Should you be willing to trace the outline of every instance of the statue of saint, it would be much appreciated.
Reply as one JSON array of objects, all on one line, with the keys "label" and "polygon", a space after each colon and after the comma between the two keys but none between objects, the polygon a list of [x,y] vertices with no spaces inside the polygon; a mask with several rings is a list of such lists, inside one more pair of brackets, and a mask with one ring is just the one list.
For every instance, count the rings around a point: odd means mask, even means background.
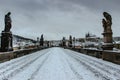
[{"label": "statue of saint", "polygon": [[104,32],[107,31],[107,25],[105,24],[107,24],[105,20],[106,19],[102,19],[103,29],[104,27]]},{"label": "statue of saint", "polygon": [[104,15],[105,19],[102,19],[103,26],[104,28],[104,32],[111,32],[112,19],[111,15],[109,13],[105,12],[103,12],[103,17]]},{"label": "statue of saint", "polygon": [[4,31],[7,32],[9,32],[12,26],[11,23],[12,22],[10,17],[11,13],[12,12],[8,12],[5,16],[5,20],[4,18],[5,23],[5,27]]}]

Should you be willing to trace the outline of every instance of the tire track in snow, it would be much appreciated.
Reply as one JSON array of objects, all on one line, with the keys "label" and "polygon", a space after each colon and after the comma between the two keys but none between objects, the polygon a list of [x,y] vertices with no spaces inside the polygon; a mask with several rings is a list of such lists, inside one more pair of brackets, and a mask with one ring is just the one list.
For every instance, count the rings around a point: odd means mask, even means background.
[{"label": "tire track in snow", "polygon": [[70,68],[79,80],[83,80],[83,76],[82,76],[77,72],[73,66],[69,61],[67,58],[66,61],[67,61]]},{"label": "tire track in snow", "polygon": [[[99,64],[101,63],[100,62],[96,60],[90,58],[92,57],[90,56],[85,55],[81,54],[81,56],[79,52],[79,55],[75,54],[77,55],[71,54],[73,55],[81,59],[82,59],[88,63],[88,64],[97,68],[97,70],[99,70],[105,73],[107,73],[107,75],[112,76],[118,80],[120,80],[120,73],[117,72],[119,71],[115,71],[120,69],[118,69],[108,65],[104,63]],[[105,64],[106,66],[103,65]],[[100,63],[97,63],[98,62]]]},{"label": "tire track in snow", "polygon": [[85,65],[83,66],[87,68],[86,69],[90,70],[93,74],[94,72],[95,77],[101,77],[102,80],[113,80],[113,79],[105,74],[103,74],[100,72],[95,68],[91,65],[88,64],[85,60],[86,59],[76,58],[76,56],[73,56],[76,54],[73,55],[69,55],[74,53],[69,52],[69,54],[67,51],[67,55],[71,57],[72,58],[73,58],[77,61],[81,63],[79,64]]},{"label": "tire track in snow", "polygon": [[[27,58],[32,56],[34,53],[28,55],[26,55],[16,58],[12,59],[9,61],[7,61],[3,63],[2,64],[1,62],[2,66],[0,66],[0,71],[3,69],[5,69],[11,65],[13,65],[19,62],[24,61],[26,60],[24,59],[28,59]],[[42,52],[44,51],[42,50],[41,50]],[[8,64],[3,64],[6,63]],[[36,52],[35,51],[35,53],[36,53]],[[10,61],[11,61],[11,62],[10,63]]]},{"label": "tire track in snow", "polygon": [[[0,66],[0,71],[2,71],[4,69],[8,68],[9,66],[18,64],[20,62],[27,60],[27,58],[32,56],[34,53],[32,54],[26,55],[18,58],[12,59],[11,63],[10,61],[9,61],[2,63],[2,64],[4,65]],[[5,63],[7,63],[7,64],[3,64]],[[10,62],[10,63],[9,64],[9,62]],[[8,71],[8,70],[7,69],[7,71]]]},{"label": "tire track in snow", "polygon": [[73,59],[77,59],[75,60],[79,62],[86,67],[86,69],[90,70],[93,74],[94,72],[95,77],[101,77],[102,79],[103,80],[114,80],[112,78],[108,77],[108,76],[101,73],[93,67],[82,60],[75,58]]},{"label": "tire track in snow", "polygon": [[2,63],[5,65],[0,66],[0,70],[4,69],[12,64],[12,65],[19,62],[27,57],[28,56],[23,56],[22,58],[14,61],[10,63],[6,64]]},{"label": "tire track in snow", "polygon": [[[94,63],[94,65],[99,65],[101,68],[107,67],[106,69],[104,69],[104,71],[108,72],[108,73],[113,73],[114,75],[117,76],[118,73],[118,76],[120,76],[120,69],[114,67],[98,61],[98,60],[95,60],[91,58],[91,56],[86,56],[86,55],[83,55],[81,54],[81,57],[85,58],[87,61],[90,61],[91,64]],[[80,56],[79,54],[78,56]],[[77,53],[78,54],[78,53]],[[102,69],[103,70],[103,69]],[[119,78],[120,78],[120,77]]]},{"label": "tire track in snow", "polygon": [[[83,76],[80,75],[74,68],[70,63],[68,60],[64,52],[63,52],[63,55],[61,51],[61,55],[64,56],[64,59],[63,58],[61,59],[62,63],[64,63],[63,65],[65,67],[64,64],[66,64],[67,65],[67,63],[70,69],[74,74],[77,77],[78,80],[83,80]],[[66,74],[70,74],[65,71],[64,71]],[[63,51],[63,50],[62,50]],[[65,63],[66,62],[66,63]]]},{"label": "tire track in snow", "polygon": [[[43,53],[38,55],[38,53],[36,53],[36,56],[34,58],[24,64],[24,62],[23,62],[23,65],[20,64],[20,65],[18,65],[18,67],[14,67],[16,69],[14,70],[9,73],[9,70],[7,70],[6,72],[2,72],[3,74],[2,80],[6,79],[5,80],[8,80],[8,78],[10,78],[16,75],[16,74],[18,74],[20,71],[24,70],[28,66],[33,63],[33,62],[40,58],[38,58],[46,54],[46,52],[43,52]],[[27,58],[29,60],[30,59],[30,57],[32,58],[33,57],[32,55]],[[35,55],[34,53],[33,54]],[[12,68],[11,68],[12,69]],[[8,72],[8,73],[7,73]]]},{"label": "tire track in snow", "polygon": [[42,63],[39,64],[37,69],[32,73],[31,77],[26,80],[34,80],[34,78],[38,73],[40,69],[48,58],[50,54],[50,53],[43,59]]}]

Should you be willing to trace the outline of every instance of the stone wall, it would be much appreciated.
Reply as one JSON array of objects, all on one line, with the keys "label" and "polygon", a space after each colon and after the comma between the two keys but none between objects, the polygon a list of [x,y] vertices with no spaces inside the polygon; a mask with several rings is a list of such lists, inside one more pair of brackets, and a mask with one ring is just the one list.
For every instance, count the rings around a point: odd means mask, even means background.
[{"label": "stone wall", "polygon": [[31,49],[27,49],[15,51],[5,52],[0,52],[0,63],[3,62],[13,59],[19,57],[32,53],[43,49],[47,49],[45,48],[33,48]]},{"label": "stone wall", "polygon": [[79,52],[83,54],[84,54],[98,58],[100,58],[104,60],[112,62],[118,64],[120,64],[120,52],[116,51],[108,50],[99,50],[93,49],[89,49],[85,48],[87,49],[79,48],[81,49],[71,48],[67,48],[78,52]]}]

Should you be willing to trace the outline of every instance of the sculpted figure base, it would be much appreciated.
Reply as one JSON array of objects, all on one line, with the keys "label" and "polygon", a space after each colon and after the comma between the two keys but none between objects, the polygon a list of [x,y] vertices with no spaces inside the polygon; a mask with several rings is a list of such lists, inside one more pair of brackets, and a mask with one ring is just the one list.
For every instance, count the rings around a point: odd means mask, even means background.
[{"label": "sculpted figure base", "polygon": [[113,33],[111,27],[112,23],[112,19],[110,14],[106,12],[103,12],[103,16],[106,18],[102,20],[104,31],[102,34],[103,35],[103,39],[104,43],[102,47],[104,51],[105,50],[113,50],[113,42],[112,35]]},{"label": "sculpted figure base", "polygon": [[13,51],[13,47],[12,42],[13,41],[12,38],[13,40],[12,36],[12,32],[10,30],[12,26],[11,23],[10,13],[11,14],[9,11],[5,16],[5,28],[3,32],[2,30],[1,37],[1,52]]}]

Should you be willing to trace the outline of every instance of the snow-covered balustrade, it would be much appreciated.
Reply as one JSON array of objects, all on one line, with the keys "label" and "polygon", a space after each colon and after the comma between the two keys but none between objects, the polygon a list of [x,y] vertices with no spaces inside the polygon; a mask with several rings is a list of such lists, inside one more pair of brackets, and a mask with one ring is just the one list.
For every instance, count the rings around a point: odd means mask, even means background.
[{"label": "snow-covered balustrade", "polygon": [[4,62],[9,60],[15,58],[28,54],[29,54],[36,51],[41,50],[37,48],[33,48],[31,49],[25,49],[16,51],[4,52],[0,52],[0,62]]},{"label": "snow-covered balustrade", "polygon": [[72,50],[85,54],[99,58],[103,58],[101,59],[105,60],[115,63],[120,64],[120,51],[116,51],[112,50],[114,51],[110,50],[101,50],[93,48],[79,48],[81,49],[73,48],[69,48]]},{"label": "snow-covered balustrade", "polygon": [[78,48],[80,49],[76,48],[67,48],[78,52],[85,54],[99,58],[102,58],[102,52],[104,51],[100,50],[99,50],[95,48]]}]

